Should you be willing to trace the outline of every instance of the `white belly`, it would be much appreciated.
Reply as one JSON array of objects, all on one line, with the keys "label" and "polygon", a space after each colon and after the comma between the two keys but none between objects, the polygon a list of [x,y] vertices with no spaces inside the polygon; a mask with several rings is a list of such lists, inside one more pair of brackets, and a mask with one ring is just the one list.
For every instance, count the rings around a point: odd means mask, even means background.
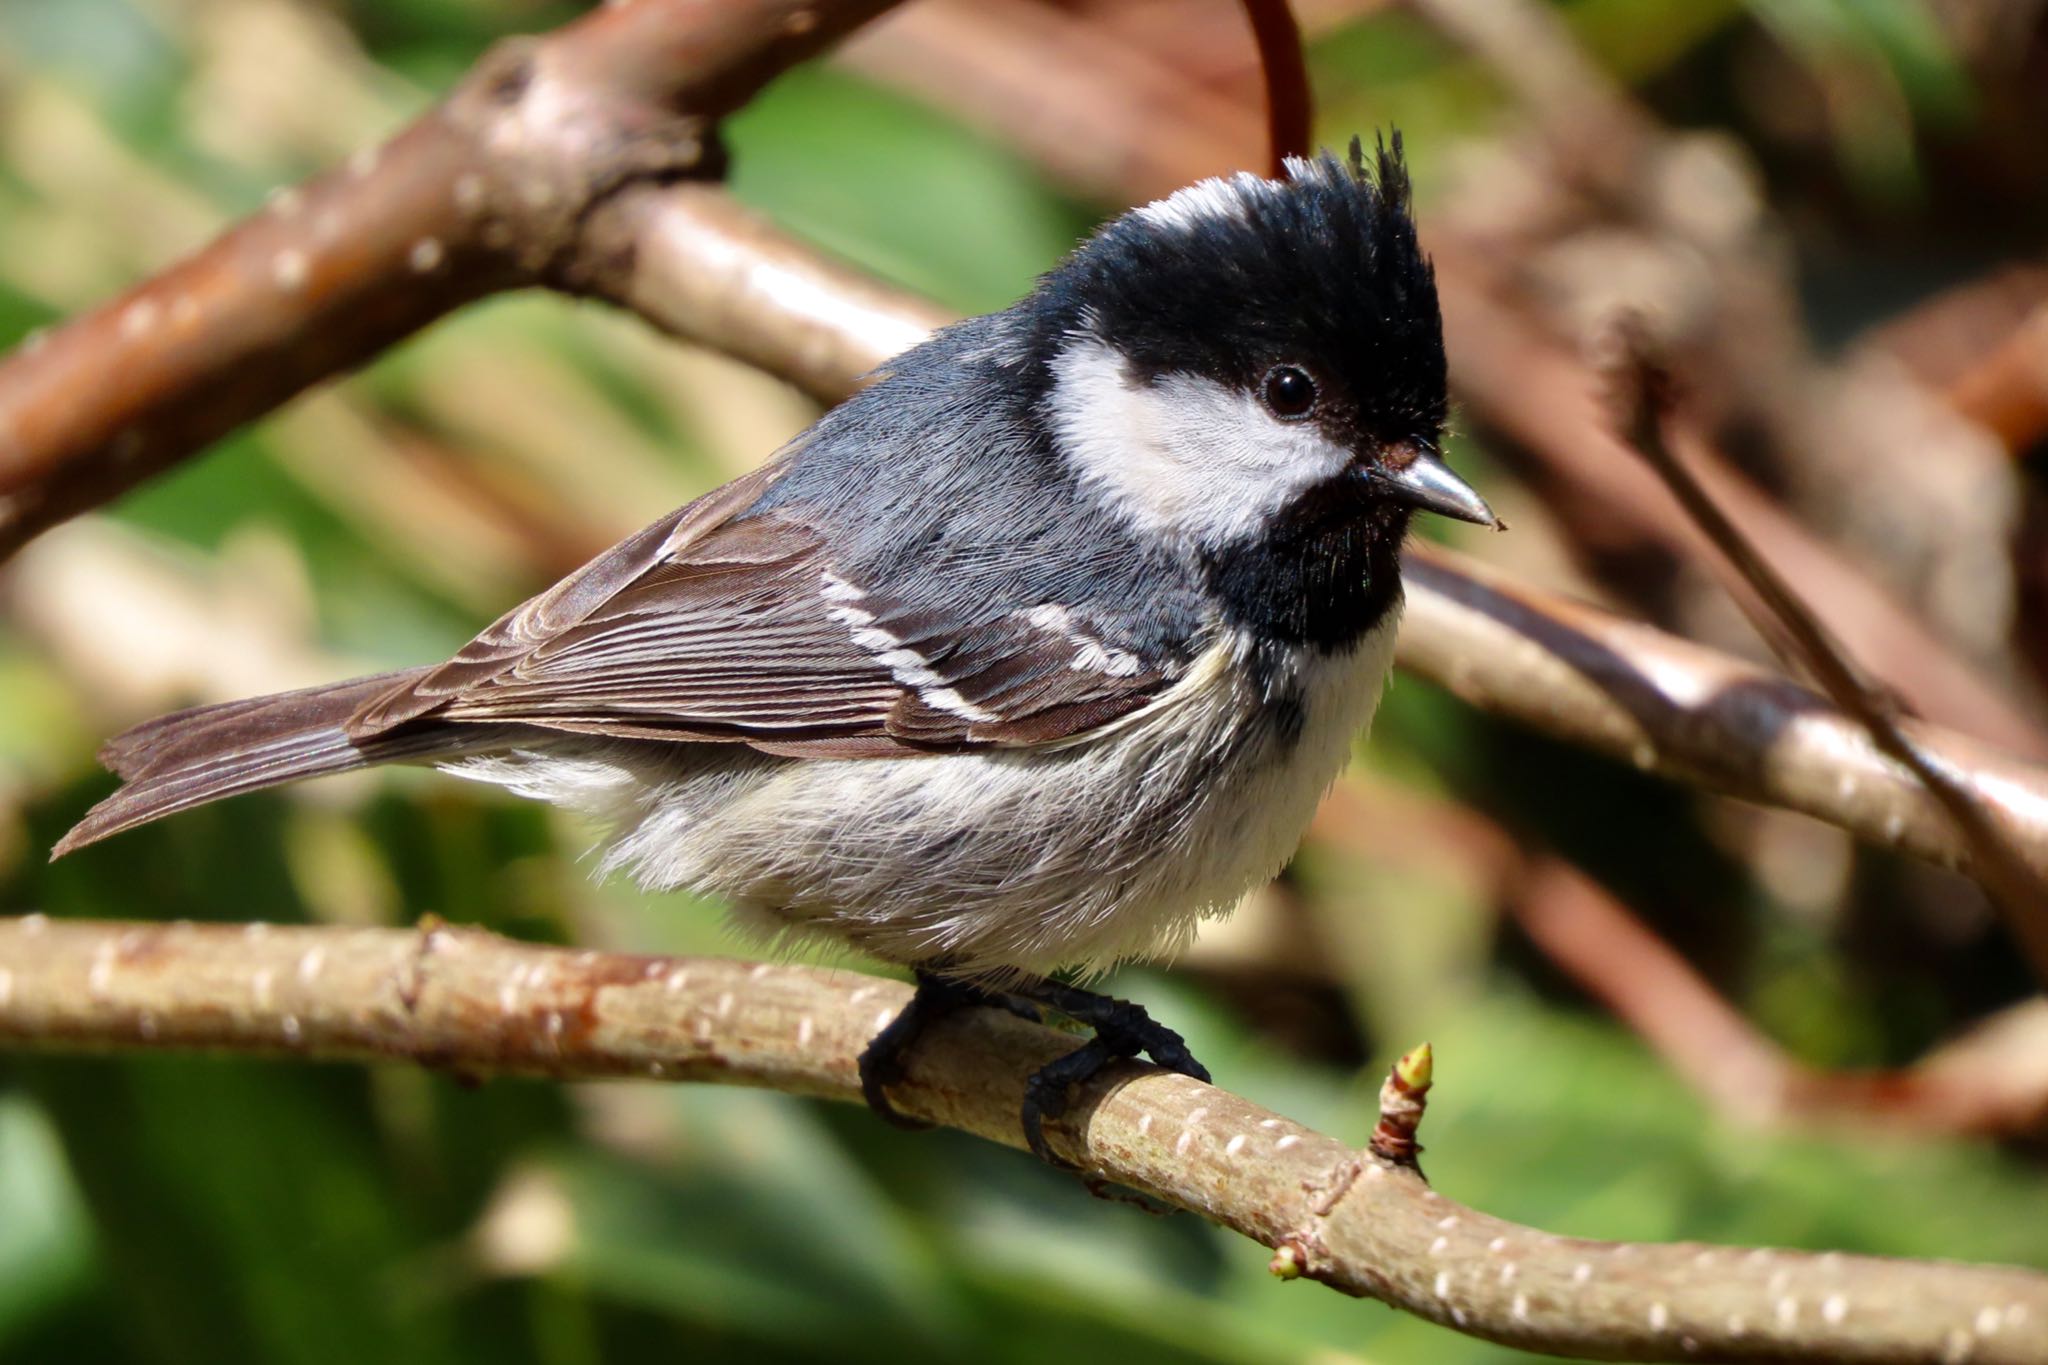
[{"label": "white belly", "polygon": [[1395,625],[1391,617],[1348,654],[1310,660],[1294,672],[1300,728],[1287,740],[1224,646],[1215,647],[1173,691],[1099,735],[1057,748],[883,760],[774,759],[735,747],[613,748],[466,760],[453,770],[602,815],[617,827],[605,866],[629,868],[650,888],[688,887],[729,898],[747,925],[778,934],[825,935],[902,964],[944,961],[973,973],[1094,965],[1183,945],[1202,916],[1221,913],[1283,866],[1377,704],[1391,657]]}]

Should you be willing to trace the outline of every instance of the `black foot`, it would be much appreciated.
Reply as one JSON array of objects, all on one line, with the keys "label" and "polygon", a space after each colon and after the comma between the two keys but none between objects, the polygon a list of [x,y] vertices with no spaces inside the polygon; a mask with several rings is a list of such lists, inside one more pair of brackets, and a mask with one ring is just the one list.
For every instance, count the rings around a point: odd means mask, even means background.
[{"label": "black foot", "polygon": [[1020,1120],[1029,1148],[1038,1158],[1057,1168],[1073,1169],[1052,1153],[1043,1135],[1043,1121],[1065,1115],[1074,1089],[1093,1079],[1112,1062],[1144,1054],[1162,1068],[1208,1083],[1211,1074],[1189,1051],[1181,1035],[1153,1020],[1141,1006],[1045,979],[1029,979],[1014,990],[1017,997],[1035,1002],[1095,1029],[1095,1039],[1040,1069],[1028,1081]]},{"label": "black foot", "polygon": [[1152,1020],[1143,1007],[1044,978],[1024,977],[1005,991],[995,991],[930,971],[918,970],[915,997],[869,1044],[858,1061],[863,1094],[869,1107],[885,1121],[904,1129],[923,1129],[932,1126],[902,1113],[888,1100],[887,1088],[905,1079],[908,1052],[931,1024],[964,1008],[983,1006],[1002,1009],[1036,1021],[1042,1007],[1095,1029],[1095,1038],[1037,1071],[1028,1080],[1020,1117],[1024,1135],[1033,1154],[1055,1168],[1074,1169],[1051,1152],[1043,1133],[1044,1122],[1065,1116],[1075,1089],[1086,1084],[1112,1063],[1142,1054],[1161,1067],[1206,1083],[1211,1074],[1192,1056],[1180,1034]]},{"label": "black foot", "polygon": [[875,1114],[896,1127],[911,1130],[927,1129],[933,1125],[896,1110],[886,1094],[887,1087],[905,1080],[907,1054],[930,1025],[966,1007],[985,1006],[1005,1009],[1036,1022],[1040,1018],[1036,1008],[1021,1000],[986,990],[966,982],[921,970],[915,973],[917,990],[910,1003],[874,1038],[860,1056],[858,1065],[864,1099]]}]

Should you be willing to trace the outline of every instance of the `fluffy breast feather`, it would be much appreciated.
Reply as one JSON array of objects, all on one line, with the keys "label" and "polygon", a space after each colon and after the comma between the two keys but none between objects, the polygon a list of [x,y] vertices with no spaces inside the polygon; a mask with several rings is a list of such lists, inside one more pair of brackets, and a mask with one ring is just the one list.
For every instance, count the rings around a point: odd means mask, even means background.
[{"label": "fluffy breast feather", "polygon": [[889,960],[983,974],[1110,964],[1125,957],[1183,946],[1202,917],[1222,913],[1283,866],[1377,704],[1391,658],[1396,612],[1349,650],[1331,655],[1309,651],[1255,671],[1242,639],[1214,643],[1182,681],[1151,704],[1083,738],[1041,748],[894,759],[787,759],[736,747],[559,741],[544,748],[460,761],[449,771],[590,812],[614,827],[604,862],[655,889],[689,888],[728,898],[746,927],[772,935],[837,939]]}]

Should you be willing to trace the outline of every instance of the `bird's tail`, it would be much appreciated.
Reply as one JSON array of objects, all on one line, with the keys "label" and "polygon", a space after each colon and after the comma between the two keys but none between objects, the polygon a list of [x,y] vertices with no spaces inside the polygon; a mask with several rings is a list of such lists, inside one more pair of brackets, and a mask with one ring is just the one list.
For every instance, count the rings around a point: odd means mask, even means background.
[{"label": "bird's tail", "polygon": [[425,722],[357,743],[348,738],[344,726],[364,703],[430,671],[417,669],[372,676],[304,690],[185,710],[148,721],[110,740],[99,753],[101,763],[124,780],[124,785],[97,805],[53,847],[53,859],[140,824],[217,799],[304,778],[340,772],[371,764],[425,757],[452,749],[450,728]]}]

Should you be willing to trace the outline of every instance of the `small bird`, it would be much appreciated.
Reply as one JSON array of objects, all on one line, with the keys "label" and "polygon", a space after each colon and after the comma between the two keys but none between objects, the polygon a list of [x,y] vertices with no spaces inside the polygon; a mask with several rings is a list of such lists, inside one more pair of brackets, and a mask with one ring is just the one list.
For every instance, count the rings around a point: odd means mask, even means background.
[{"label": "small bird", "polygon": [[1053,1012],[1094,1029],[1094,1039],[1031,1077],[1021,1120],[1031,1149],[1051,1162],[1042,1127],[1109,1061],[1138,1055],[1207,1081],[1180,1037],[1135,1007],[1048,976],[1174,948],[1282,867],[1378,703],[1400,613],[1399,549],[1416,508],[1493,526],[1489,508],[1439,457],[1446,409],[1445,356],[1432,268],[1417,244],[1398,133],[1390,148],[1288,160],[1284,176],[1207,179],[1111,221],[1008,309],[955,324],[899,357],[760,468],[675,511],[501,618],[445,663],[176,713],[113,738],[101,760],[125,781],[57,844],[53,858],[189,806],[298,779],[395,761],[422,763],[594,815],[611,831],[601,867],[724,898],[741,924],[771,936],[837,940],[914,972],[918,994],[862,1056],[863,1091],[876,1112],[912,1126],[887,1100],[923,1027],[969,1004]]}]

